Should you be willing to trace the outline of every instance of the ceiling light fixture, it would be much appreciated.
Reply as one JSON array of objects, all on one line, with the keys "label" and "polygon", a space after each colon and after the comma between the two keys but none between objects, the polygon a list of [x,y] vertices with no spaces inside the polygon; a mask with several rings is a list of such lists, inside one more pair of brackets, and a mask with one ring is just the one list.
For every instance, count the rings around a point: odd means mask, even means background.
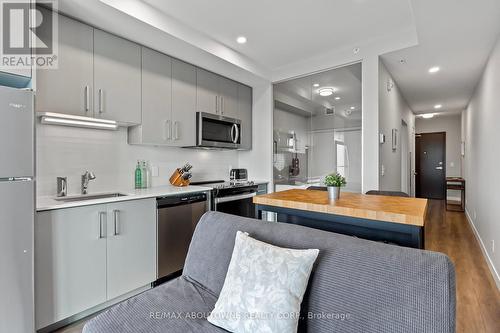
[{"label": "ceiling light fixture", "polygon": [[319,84],[318,83],[314,83],[313,86],[314,87],[319,87]]},{"label": "ceiling light fixture", "polygon": [[351,105],[350,110],[355,110],[355,108],[356,107],[352,106]]},{"label": "ceiling light fixture", "polygon": [[237,43],[241,44],[245,44],[247,42],[247,38],[244,36],[239,36],[239,38],[238,36],[236,40],[237,42]]},{"label": "ceiling light fixture", "polygon": [[324,88],[322,88],[318,90],[319,95],[324,97],[331,96],[336,90],[336,88],[328,87]]},{"label": "ceiling light fixture", "polygon": [[118,130],[118,126],[117,121],[94,118],[77,116],[55,113],[48,112],[44,112],[37,115],[41,117],[41,124],[47,124],[58,125],[75,127],[86,128],[100,129],[111,130]]},{"label": "ceiling light fixture", "polygon": [[432,113],[428,113],[430,114],[425,114],[421,115],[422,118],[429,119],[434,117],[434,114]]},{"label": "ceiling light fixture", "polygon": [[436,66],[432,67],[428,70],[429,74],[430,72],[431,74],[436,73],[440,71],[440,67]]},{"label": "ceiling light fixture", "polygon": [[434,107],[434,109],[441,109],[442,107],[442,105],[440,104],[436,104]]},{"label": "ceiling light fixture", "polygon": [[335,97],[335,100],[340,100],[341,98],[342,97],[337,97],[339,96]]}]

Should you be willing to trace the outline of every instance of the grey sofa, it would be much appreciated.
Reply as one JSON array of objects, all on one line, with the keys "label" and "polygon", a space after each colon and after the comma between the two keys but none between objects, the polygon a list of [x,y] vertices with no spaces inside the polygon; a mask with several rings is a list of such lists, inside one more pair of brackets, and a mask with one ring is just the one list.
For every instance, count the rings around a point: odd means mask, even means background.
[{"label": "grey sofa", "polygon": [[222,288],[233,248],[236,231],[241,230],[260,240],[283,247],[303,249],[308,248],[319,248],[320,253],[313,270],[302,306],[303,319],[299,322],[299,332],[329,333],[334,332],[455,332],[455,277],[454,268],[448,257],[442,254],[384,244],[294,225],[271,223],[219,213],[209,212],[200,220],[193,237],[182,276],[112,307],[87,323],[84,328],[84,333],[165,332],[226,332],[208,323],[206,317],[212,309]]}]

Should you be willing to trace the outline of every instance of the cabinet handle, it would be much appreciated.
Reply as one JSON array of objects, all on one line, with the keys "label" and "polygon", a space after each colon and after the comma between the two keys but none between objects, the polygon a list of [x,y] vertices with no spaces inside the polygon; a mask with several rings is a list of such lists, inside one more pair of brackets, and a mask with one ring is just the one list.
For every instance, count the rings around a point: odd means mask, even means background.
[{"label": "cabinet handle", "polygon": [[218,97],[216,94],[215,99],[215,110],[216,114],[218,114],[219,108]]},{"label": "cabinet handle", "polygon": [[98,90],[99,104],[99,113],[103,113],[104,112],[103,105],[103,90],[101,89]]},{"label": "cabinet handle", "polygon": [[224,103],[224,99],[221,95],[220,100],[220,110],[221,108],[220,113],[223,114],[224,114],[224,108],[225,110]]},{"label": "cabinet handle", "polygon": [[165,124],[166,130],[166,140],[170,140],[171,138],[171,122],[170,120],[166,120]]},{"label": "cabinet handle", "polygon": [[85,112],[89,112],[90,108],[90,101],[89,86],[87,85],[84,90],[84,104]]},{"label": "cabinet handle", "polygon": [[[107,213],[105,212],[100,212],[98,213],[99,217],[99,235],[98,239],[101,239],[106,238],[105,235],[105,219],[107,215]],[[104,232],[103,230],[104,228]]]},{"label": "cabinet handle", "polygon": [[176,121],[174,123],[174,139],[177,140],[179,139],[179,123],[180,122]]},{"label": "cabinet handle", "polygon": [[114,236],[115,236],[119,235],[119,215],[120,211],[118,210],[113,210],[113,214],[114,230]]}]

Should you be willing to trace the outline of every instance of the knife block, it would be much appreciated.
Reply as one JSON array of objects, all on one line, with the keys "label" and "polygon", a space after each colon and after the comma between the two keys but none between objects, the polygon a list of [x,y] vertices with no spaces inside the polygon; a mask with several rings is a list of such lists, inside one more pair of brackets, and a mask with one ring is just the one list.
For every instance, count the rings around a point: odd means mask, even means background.
[{"label": "knife block", "polygon": [[173,186],[182,187],[188,186],[190,183],[190,181],[188,180],[183,179],[182,176],[181,169],[177,168],[179,169],[174,170],[174,171],[169,180],[170,182]]}]

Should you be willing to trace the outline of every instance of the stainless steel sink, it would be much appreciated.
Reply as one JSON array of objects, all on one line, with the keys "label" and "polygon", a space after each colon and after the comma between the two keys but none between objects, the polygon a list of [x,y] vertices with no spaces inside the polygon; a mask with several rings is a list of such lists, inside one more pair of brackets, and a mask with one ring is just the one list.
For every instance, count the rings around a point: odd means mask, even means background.
[{"label": "stainless steel sink", "polygon": [[79,201],[92,200],[98,199],[113,198],[127,196],[127,194],[119,193],[102,193],[98,194],[76,195],[72,196],[60,197],[55,198],[56,201],[69,202]]}]

